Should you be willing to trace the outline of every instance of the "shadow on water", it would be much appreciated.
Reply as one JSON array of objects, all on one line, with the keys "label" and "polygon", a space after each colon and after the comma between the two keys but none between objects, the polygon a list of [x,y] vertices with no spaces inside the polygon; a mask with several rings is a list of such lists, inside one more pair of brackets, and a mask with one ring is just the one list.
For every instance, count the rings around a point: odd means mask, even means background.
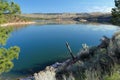
[{"label": "shadow on water", "polygon": [[[38,64],[40,63],[37,64],[34,64],[34,66],[29,68],[17,70],[12,70],[11,73],[22,75],[33,75],[33,74],[45,69],[47,65],[48,66],[49,66],[55,63],[57,62],[55,61],[59,62],[66,61],[64,60],[71,58],[69,57],[65,57],[67,58],[62,58],[58,60],[52,60],[48,62],[44,63],[40,64],[42,63]],[[41,67],[41,65],[42,65],[42,66]]]}]

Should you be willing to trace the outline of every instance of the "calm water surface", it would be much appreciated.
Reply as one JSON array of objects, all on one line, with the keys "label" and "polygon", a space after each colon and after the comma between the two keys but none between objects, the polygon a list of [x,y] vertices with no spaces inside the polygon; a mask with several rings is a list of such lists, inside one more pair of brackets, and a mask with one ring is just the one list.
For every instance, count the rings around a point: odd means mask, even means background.
[{"label": "calm water surface", "polygon": [[75,55],[80,50],[82,42],[83,43],[85,43],[89,45],[89,46],[98,45],[100,42],[100,38],[104,35],[110,37],[114,34],[113,33],[120,29],[116,26],[111,25],[107,25],[101,24],[102,25],[84,24],[79,24],[61,25],[57,25],[51,24],[53,25],[30,25],[23,27],[20,28],[13,31],[9,39],[8,39],[6,47],[14,46],[16,45],[20,47],[21,49],[20,55],[18,60],[14,60],[14,68],[8,73],[6,73],[2,76],[5,76],[9,78],[13,78],[27,76],[39,71],[40,70],[45,68],[45,66],[50,65],[57,61],[60,61],[69,57],[71,57],[70,56],[66,48],[65,43],[67,41],[69,42],[74,53]]}]

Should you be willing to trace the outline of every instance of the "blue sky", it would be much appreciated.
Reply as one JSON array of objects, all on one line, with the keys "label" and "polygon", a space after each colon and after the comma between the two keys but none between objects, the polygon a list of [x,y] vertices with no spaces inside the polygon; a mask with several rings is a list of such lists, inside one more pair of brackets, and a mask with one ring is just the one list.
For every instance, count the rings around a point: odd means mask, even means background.
[{"label": "blue sky", "polygon": [[22,13],[70,13],[68,12],[74,13],[89,12],[110,12],[111,8],[114,7],[114,0],[13,0],[21,6]]}]

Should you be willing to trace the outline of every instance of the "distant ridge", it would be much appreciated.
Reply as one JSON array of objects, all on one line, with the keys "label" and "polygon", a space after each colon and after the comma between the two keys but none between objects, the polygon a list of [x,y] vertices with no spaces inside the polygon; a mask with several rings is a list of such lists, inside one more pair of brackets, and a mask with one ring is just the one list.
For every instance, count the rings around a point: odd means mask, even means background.
[{"label": "distant ridge", "polygon": [[85,22],[110,22],[111,18],[111,13],[106,13],[96,12],[92,12],[90,13],[39,13],[25,14],[20,15],[22,16],[32,18],[38,20],[47,20],[62,21],[69,21],[67,20],[72,21],[82,22],[80,21]]}]

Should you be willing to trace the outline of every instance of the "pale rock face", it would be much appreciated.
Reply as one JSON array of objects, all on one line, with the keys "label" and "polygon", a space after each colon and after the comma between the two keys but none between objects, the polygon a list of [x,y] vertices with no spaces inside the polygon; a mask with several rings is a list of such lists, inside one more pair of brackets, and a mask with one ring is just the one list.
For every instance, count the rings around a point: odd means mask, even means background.
[{"label": "pale rock face", "polygon": [[50,67],[46,67],[46,70],[44,71],[40,71],[39,73],[35,73],[34,76],[35,80],[56,80],[56,76],[55,78],[56,74],[54,68]]},{"label": "pale rock face", "polygon": [[72,73],[71,73],[67,76],[63,74],[61,79],[57,79],[56,77],[56,73],[54,68],[52,67],[45,67],[47,68],[43,71],[38,72],[40,73],[35,73],[34,75],[34,79],[37,80],[75,80],[75,78],[74,78]]}]

